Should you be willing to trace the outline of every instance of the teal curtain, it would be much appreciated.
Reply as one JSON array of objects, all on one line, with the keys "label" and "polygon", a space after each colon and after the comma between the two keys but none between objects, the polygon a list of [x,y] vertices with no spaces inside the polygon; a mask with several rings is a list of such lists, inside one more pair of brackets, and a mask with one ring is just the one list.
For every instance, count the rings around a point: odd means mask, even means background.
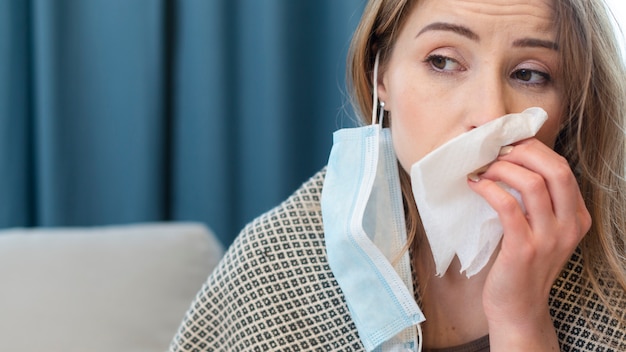
[{"label": "teal curtain", "polygon": [[0,0],[0,227],[30,226],[85,226],[168,220],[199,220],[212,228],[227,246],[244,224],[280,202],[326,163],[334,129],[355,124],[345,86],[345,60],[350,38],[365,4],[360,0]]}]

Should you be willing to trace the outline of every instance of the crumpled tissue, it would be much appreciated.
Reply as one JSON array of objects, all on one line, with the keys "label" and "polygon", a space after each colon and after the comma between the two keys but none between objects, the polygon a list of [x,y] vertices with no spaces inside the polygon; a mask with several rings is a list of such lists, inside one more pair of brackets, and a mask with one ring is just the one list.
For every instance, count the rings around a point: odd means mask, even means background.
[{"label": "crumpled tissue", "polygon": [[[428,154],[411,166],[411,181],[414,196],[431,249],[435,263],[437,275],[442,276],[447,270],[455,255],[459,258],[461,265],[461,272],[465,271],[467,278],[475,275],[486,265],[501,239],[503,230],[497,214],[483,198],[471,190],[467,183],[467,175],[497,159],[501,147],[532,137],[536,134],[547,118],[547,113],[540,108],[530,108],[520,113],[505,115],[456,137]],[[519,193],[504,184],[498,184],[514,196],[523,207]]]}]

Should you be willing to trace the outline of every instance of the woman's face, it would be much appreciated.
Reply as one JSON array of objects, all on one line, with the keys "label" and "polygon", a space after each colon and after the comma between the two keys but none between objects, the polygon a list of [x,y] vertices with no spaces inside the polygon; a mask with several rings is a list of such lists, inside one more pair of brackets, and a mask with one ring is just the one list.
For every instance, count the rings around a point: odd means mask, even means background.
[{"label": "woman's face", "polygon": [[379,96],[390,116],[393,143],[400,162],[405,170],[409,172],[412,165],[428,153],[454,137],[506,114],[520,112],[529,107],[538,106],[547,111],[548,119],[536,137],[547,145],[553,147],[560,124],[562,112],[562,92],[557,75],[559,64],[551,2],[546,0],[422,0],[412,11],[398,37],[390,57],[381,69],[381,78],[378,83]]}]

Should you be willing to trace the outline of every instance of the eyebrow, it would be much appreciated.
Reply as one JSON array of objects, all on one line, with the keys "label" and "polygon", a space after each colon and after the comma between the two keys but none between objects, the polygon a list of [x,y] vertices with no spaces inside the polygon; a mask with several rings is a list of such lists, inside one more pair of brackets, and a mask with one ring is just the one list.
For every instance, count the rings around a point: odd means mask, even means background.
[{"label": "eyebrow", "polygon": [[[428,25],[421,29],[416,38],[428,31],[447,31],[455,33],[474,41],[480,41],[480,36],[467,27],[460,25],[443,22],[436,22]],[[532,38],[521,38],[523,39],[518,39],[513,42],[513,47],[519,47],[524,48],[528,47],[545,48],[557,51],[559,48],[557,43],[547,40]]]},{"label": "eyebrow", "polygon": [[560,49],[557,43],[548,40],[544,40],[531,38],[524,38],[513,41],[513,47],[528,47],[545,48],[557,51]]},{"label": "eyebrow", "polygon": [[441,22],[437,22],[427,25],[415,36],[418,37],[424,33],[430,31],[450,31],[468,38],[474,41],[479,41],[480,39],[478,35],[468,28],[464,26],[449,23]]}]

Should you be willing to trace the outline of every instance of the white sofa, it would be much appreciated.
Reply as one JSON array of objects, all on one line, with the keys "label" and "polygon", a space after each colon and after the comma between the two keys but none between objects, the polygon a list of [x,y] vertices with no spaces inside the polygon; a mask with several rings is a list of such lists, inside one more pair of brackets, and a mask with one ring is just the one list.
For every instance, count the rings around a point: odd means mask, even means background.
[{"label": "white sofa", "polygon": [[222,246],[205,226],[194,223],[153,223],[120,226],[85,228],[31,229],[11,229],[0,231],[0,351],[56,351],[60,352],[141,351],[166,351],[192,300],[223,253]]}]

